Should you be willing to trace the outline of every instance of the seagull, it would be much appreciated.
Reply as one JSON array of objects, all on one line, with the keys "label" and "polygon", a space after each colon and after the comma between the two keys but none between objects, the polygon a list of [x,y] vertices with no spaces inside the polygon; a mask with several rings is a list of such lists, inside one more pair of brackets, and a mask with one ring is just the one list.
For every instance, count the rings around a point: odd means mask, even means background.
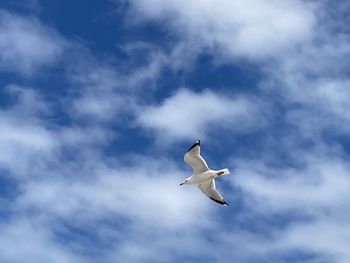
[{"label": "seagull", "polygon": [[219,170],[213,170],[209,169],[207,163],[200,154],[200,140],[197,140],[187,151],[184,156],[184,161],[191,166],[193,171],[193,175],[182,182],[179,186],[186,184],[192,185],[193,184],[197,184],[200,190],[208,197],[212,200],[222,205],[227,206],[228,205],[220,194],[220,193],[216,191],[215,182],[215,178],[219,176],[223,176],[230,173],[227,168]]}]

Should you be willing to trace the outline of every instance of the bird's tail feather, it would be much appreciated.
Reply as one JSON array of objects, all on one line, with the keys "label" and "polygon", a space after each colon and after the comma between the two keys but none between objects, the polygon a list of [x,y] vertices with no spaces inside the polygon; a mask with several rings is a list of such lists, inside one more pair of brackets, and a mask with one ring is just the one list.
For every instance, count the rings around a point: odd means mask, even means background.
[{"label": "bird's tail feather", "polygon": [[218,176],[222,176],[226,175],[230,173],[228,169],[226,168],[224,169],[218,170],[217,173]]}]

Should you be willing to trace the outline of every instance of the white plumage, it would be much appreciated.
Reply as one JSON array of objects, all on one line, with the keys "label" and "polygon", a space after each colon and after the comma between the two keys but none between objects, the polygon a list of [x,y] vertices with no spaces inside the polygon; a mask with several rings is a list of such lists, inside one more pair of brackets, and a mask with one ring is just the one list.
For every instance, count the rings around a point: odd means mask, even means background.
[{"label": "white plumage", "polygon": [[207,196],[212,200],[222,205],[228,206],[228,205],[223,198],[217,191],[215,185],[215,179],[217,176],[221,176],[229,174],[229,170],[227,168],[219,170],[210,170],[206,162],[200,154],[200,139],[191,146],[184,156],[184,161],[191,166],[194,174],[179,185],[188,184],[197,184],[200,190]]}]

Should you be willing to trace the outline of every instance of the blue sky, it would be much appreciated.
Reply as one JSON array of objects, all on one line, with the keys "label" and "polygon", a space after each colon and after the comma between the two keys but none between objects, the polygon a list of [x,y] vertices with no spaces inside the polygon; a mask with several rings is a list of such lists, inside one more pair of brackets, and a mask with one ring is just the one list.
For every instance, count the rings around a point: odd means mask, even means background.
[{"label": "blue sky", "polygon": [[[0,7],[0,262],[107,262],[304,262],[317,263],[350,262],[349,242],[350,238],[350,172],[349,157],[350,146],[349,5],[347,1],[265,0],[238,1],[234,0],[170,0],[50,1],[30,0],[18,1],[2,0]],[[179,187],[179,183],[191,174],[191,169],[183,161],[183,153],[199,137],[202,141],[202,153],[211,168],[230,168],[231,174],[217,180],[217,187],[230,206],[222,207],[206,198],[196,187]]]}]

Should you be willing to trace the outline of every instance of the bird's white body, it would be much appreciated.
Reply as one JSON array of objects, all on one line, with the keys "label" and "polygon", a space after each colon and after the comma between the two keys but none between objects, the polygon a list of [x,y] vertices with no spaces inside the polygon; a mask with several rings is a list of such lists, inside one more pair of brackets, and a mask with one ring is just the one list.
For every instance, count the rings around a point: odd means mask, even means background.
[{"label": "bird's white body", "polygon": [[[225,175],[230,173],[229,172],[228,169],[216,170],[211,170],[211,169],[202,173],[194,174],[190,177],[185,180],[189,180],[185,183],[188,184],[201,184],[209,180],[215,179],[216,177]],[[220,173],[220,172],[225,172],[221,174]],[[218,175],[219,174],[221,175]]]},{"label": "bird's white body", "polygon": [[229,170],[227,169],[215,170],[209,169],[207,164],[203,158],[200,154],[200,142],[199,140],[193,144],[185,154],[184,161],[192,167],[193,171],[193,175],[180,184],[180,185],[187,184],[193,185],[194,184],[198,185],[199,189],[207,196],[212,200],[222,205],[228,205],[220,194],[216,191],[215,184],[215,177],[221,176],[229,174]]}]

